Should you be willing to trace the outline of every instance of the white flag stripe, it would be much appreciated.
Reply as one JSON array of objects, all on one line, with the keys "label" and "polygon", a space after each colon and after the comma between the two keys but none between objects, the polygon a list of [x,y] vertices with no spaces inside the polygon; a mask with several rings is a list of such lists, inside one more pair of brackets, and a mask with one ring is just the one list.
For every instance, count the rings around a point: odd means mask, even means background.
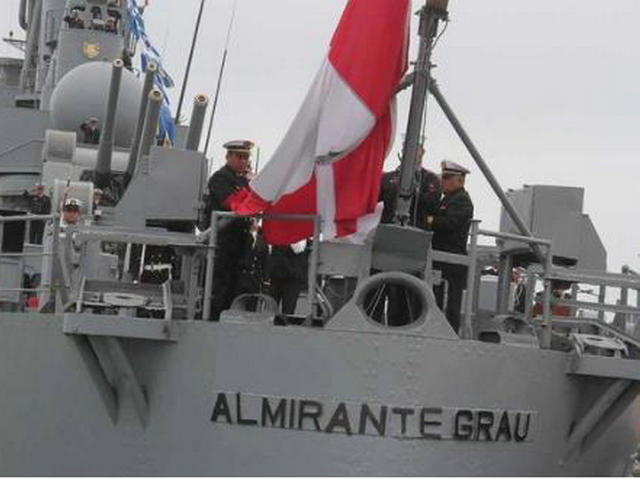
[{"label": "white flag stripe", "polygon": [[[310,181],[317,161],[331,157],[336,153],[341,152],[334,160],[343,157],[357,147],[368,135],[375,125],[375,117],[350,87],[344,81],[326,58],[311,89],[285,137],[269,162],[251,184],[251,188],[263,199],[268,202],[277,202],[282,196],[296,191]],[[331,196],[335,197],[332,189]],[[333,215],[328,222],[334,219]]]},{"label": "white flag stripe", "polygon": [[[327,156],[334,156],[333,160],[343,157],[357,147],[369,134],[375,125],[376,119],[374,115],[345,81],[331,63],[327,60],[325,64],[327,69],[326,83],[322,86],[325,93],[321,107],[321,114],[318,129],[318,137],[316,149],[316,157],[321,158]],[[340,152],[339,158],[335,155]]]},{"label": "white flag stripe", "polygon": [[316,179],[317,193],[316,204],[317,212],[320,216],[322,220],[322,235],[324,240],[334,239],[337,234],[335,220],[336,212],[335,187],[333,167],[331,164],[323,164],[316,167]]}]

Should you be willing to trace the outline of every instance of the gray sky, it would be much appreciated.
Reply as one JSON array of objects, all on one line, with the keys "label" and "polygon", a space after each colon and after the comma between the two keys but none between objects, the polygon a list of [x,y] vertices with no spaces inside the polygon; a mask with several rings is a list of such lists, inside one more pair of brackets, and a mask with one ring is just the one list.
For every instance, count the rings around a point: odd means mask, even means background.
[{"label": "gray sky", "polygon": [[[637,32],[640,10],[639,0],[535,0],[450,0],[451,23],[434,54],[438,67],[434,74],[446,96],[504,188],[518,188],[524,184],[554,184],[586,187],[585,210],[591,217],[609,253],[609,269],[618,270],[624,263],[640,268],[640,229],[636,196],[640,158],[640,43]],[[212,153],[218,166],[222,157],[221,144],[232,138],[251,138],[261,146],[263,163],[274,151],[298,109],[321,62],[346,0],[238,0],[238,8],[223,88],[214,129]],[[149,33],[157,48],[165,54],[165,66],[179,83],[183,74],[199,0],[154,0],[146,14]],[[435,169],[444,156],[471,167],[469,189],[476,206],[476,215],[486,228],[497,229],[500,209],[497,200],[434,103],[430,102],[426,167]],[[213,94],[233,0],[207,0],[200,40],[187,93],[188,104],[198,92]],[[399,126],[395,150],[399,150],[409,97],[406,92],[399,99]],[[6,28],[16,28],[17,0],[0,0],[7,7]],[[396,166],[395,152],[387,162],[388,170]],[[177,87],[172,93],[174,109],[180,92]],[[423,2],[414,0],[415,10]]]}]

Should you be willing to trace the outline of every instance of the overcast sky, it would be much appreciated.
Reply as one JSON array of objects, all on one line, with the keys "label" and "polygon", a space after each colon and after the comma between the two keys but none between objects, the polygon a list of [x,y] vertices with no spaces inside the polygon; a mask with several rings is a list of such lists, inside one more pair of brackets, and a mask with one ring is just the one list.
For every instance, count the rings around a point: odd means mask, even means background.
[{"label": "overcast sky", "polygon": [[[618,271],[624,263],[640,269],[640,231],[637,194],[640,168],[640,39],[638,35],[640,0],[450,0],[451,22],[435,53],[435,74],[445,95],[504,188],[518,188],[525,184],[553,184],[586,187],[585,210],[591,217],[609,253],[609,268]],[[222,143],[233,138],[251,138],[260,145],[264,163],[281,140],[302,101],[321,62],[346,0],[239,0],[236,21],[231,40],[228,63],[214,129],[212,153],[217,167],[222,163]],[[183,75],[199,0],[153,0],[146,14],[149,36],[164,55],[166,68],[179,83]],[[497,229],[500,209],[494,195],[433,101],[429,102],[427,168],[435,169],[445,157],[467,165],[472,171],[468,186],[484,228]],[[214,92],[233,0],[207,0],[202,28],[187,94],[188,104],[196,93]],[[387,169],[394,168],[406,117],[409,94],[400,95],[399,126],[394,154],[388,160]],[[0,0],[7,8],[6,28],[17,29],[17,0]],[[171,92],[175,109],[180,89]],[[416,11],[423,1],[413,0]]]}]

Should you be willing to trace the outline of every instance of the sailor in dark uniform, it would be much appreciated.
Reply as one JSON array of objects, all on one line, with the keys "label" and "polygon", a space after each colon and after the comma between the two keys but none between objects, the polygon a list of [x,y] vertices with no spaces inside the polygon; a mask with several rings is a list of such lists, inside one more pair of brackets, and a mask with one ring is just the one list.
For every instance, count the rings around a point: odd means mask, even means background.
[{"label": "sailor in dark uniform", "polygon": [[[27,194],[29,198],[29,213],[36,215],[50,215],[52,208],[50,197],[46,193],[46,189],[45,185],[41,183],[37,183]],[[30,231],[29,242],[33,244],[42,244],[44,234],[45,222],[43,221],[32,221]]]},{"label": "sailor in dark uniform", "polygon": [[[240,264],[247,253],[246,249],[251,236],[249,231],[250,223],[247,219],[234,219],[230,221],[225,220],[226,225],[220,227],[217,238],[217,245],[212,294],[212,319],[217,320],[221,312],[229,308],[238,293],[238,287]],[[250,155],[254,146],[253,142],[245,140],[227,142],[224,147],[227,151],[225,165],[212,175],[208,183],[208,195],[203,226],[206,230],[210,225],[212,211],[231,211],[231,201],[234,195],[243,189],[248,187],[248,181],[245,174],[250,163]]]},{"label": "sailor in dark uniform", "polygon": [[80,129],[83,133],[83,143],[87,144],[91,144],[98,145],[100,142],[100,131],[98,127],[98,120],[96,117],[92,116],[80,125]]},{"label": "sailor in dark uniform", "polygon": [[[427,227],[424,222],[427,216],[435,214],[438,208],[442,192],[440,181],[437,175],[433,172],[421,167],[416,173],[416,194],[412,202],[410,210],[410,225],[423,229]],[[384,202],[384,206],[381,223],[393,223],[396,206],[400,177],[400,168],[390,172],[387,172],[383,175],[380,195],[380,200]],[[424,155],[424,150],[421,145],[418,154],[421,163]]]},{"label": "sailor in dark uniform", "polygon": [[[440,203],[438,211],[433,215],[428,215],[425,222],[430,229],[434,232],[432,242],[433,249],[457,254],[466,255],[469,229],[474,212],[473,203],[464,187],[466,176],[470,172],[460,165],[450,161],[445,161],[441,165],[442,169],[441,182],[444,195]],[[460,315],[462,295],[466,285],[467,268],[465,266],[434,262],[433,269],[442,271],[442,276],[448,285],[447,303],[445,313],[454,331],[458,332],[460,324]],[[434,288],[438,305],[443,309],[444,285],[442,284]]]},{"label": "sailor in dark uniform", "polygon": [[[439,178],[435,173],[420,166],[416,173],[415,185],[416,189],[410,208],[410,216],[409,225],[425,230],[427,229],[426,218],[431,215],[435,215],[439,207],[442,192]],[[402,326],[408,322],[407,306],[411,306],[412,311],[418,311],[419,299],[409,291],[397,285],[387,285],[384,292],[387,298],[386,307],[382,297],[378,303],[377,319],[386,311],[386,323],[391,326]],[[389,224],[394,223],[400,178],[400,168],[393,171],[385,173],[382,178],[380,197],[384,205],[381,222]],[[421,164],[424,156],[424,148],[420,146],[418,156]]]},{"label": "sailor in dark uniform", "polygon": [[286,246],[273,246],[269,260],[270,294],[281,308],[281,312],[285,315],[294,315],[298,299],[302,290],[306,287],[308,271],[308,252],[306,239],[295,244]]}]

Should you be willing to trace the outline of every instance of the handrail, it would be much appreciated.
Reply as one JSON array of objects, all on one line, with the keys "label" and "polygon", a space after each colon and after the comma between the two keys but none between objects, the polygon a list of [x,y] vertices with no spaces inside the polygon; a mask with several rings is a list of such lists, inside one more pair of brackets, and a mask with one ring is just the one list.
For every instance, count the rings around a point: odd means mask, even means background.
[{"label": "handrail", "polygon": [[219,227],[218,220],[241,218],[259,218],[289,222],[305,220],[313,222],[314,227],[313,240],[308,277],[308,301],[310,312],[310,320],[312,320],[316,307],[317,301],[317,297],[315,293],[317,281],[317,266],[318,266],[321,220],[320,215],[306,214],[296,214],[286,215],[276,214],[240,215],[233,212],[217,211],[211,212],[211,227],[201,234],[200,239],[208,242],[207,267],[205,277],[205,292],[203,310],[203,320],[208,321],[211,316],[211,304],[213,280],[213,275],[215,267],[215,253],[217,246],[217,239]]},{"label": "handrail", "polygon": [[512,234],[504,232],[497,232],[486,230],[478,230],[478,235],[484,236],[491,237],[499,239],[516,241],[529,244],[535,244],[548,247],[552,245],[552,240],[543,239],[532,237],[528,237],[520,235]]},{"label": "handrail", "polygon": [[[55,226],[60,215],[56,214],[51,214],[49,215],[29,215],[7,216],[0,216],[0,260],[4,258],[9,259],[41,258],[43,259],[48,257],[53,258],[57,253],[53,250],[50,252],[2,252],[1,245],[4,232],[4,228],[6,224],[11,223],[26,222],[29,228],[33,221],[53,221]],[[22,287],[18,288],[4,287],[0,287],[0,292],[5,292],[12,293],[16,292],[24,294],[34,293],[49,292],[53,291],[52,285],[50,284],[37,288],[30,288]],[[25,238],[28,238],[30,228],[25,229]],[[21,274],[20,280],[23,278]]]},{"label": "handrail", "polygon": [[23,148],[33,143],[44,143],[44,139],[35,139],[35,138],[26,141],[20,144],[13,146],[6,150],[2,152],[0,152],[0,158]]},{"label": "handrail", "polygon": [[497,239],[521,242],[532,247],[536,245],[542,247],[540,252],[545,260],[542,277],[545,283],[543,306],[543,323],[542,348],[550,348],[551,342],[552,318],[551,305],[552,291],[551,287],[552,261],[552,240],[524,236],[508,233],[485,230],[479,228],[480,220],[472,220],[469,235],[469,255],[463,255],[431,249],[432,260],[439,262],[457,265],[468,266],[465,302],[465,311],[460,334],[462,338],[472,338],[472,320],[476,291],[476,271],[479,253],[478,240],[479,236],[489,237]]}]

